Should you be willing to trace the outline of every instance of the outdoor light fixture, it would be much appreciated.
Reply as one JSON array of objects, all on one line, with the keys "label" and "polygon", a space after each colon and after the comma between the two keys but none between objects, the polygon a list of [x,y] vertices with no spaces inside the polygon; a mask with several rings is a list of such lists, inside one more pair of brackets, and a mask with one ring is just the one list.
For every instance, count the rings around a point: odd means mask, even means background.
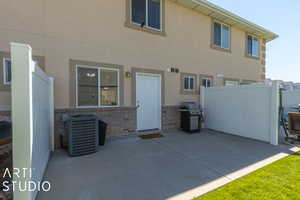
[{"label": "outdoor light fixture", "polygon": [[125,72],[125,77],[127,78],[131,78],[131,72]]}]

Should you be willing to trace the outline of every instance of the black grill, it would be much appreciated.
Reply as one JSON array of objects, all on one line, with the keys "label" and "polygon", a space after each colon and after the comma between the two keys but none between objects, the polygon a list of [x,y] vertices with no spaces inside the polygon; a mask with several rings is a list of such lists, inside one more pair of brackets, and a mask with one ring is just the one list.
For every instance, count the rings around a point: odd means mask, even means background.
[{"label": "black grill", "polygon": [[202,113],[201,106],[198,104],[191,102],[185,102],[180,105],[181,118],[181,129],[186,132],[191,133],[193,133],[200,132],[201,128],[202,117]]}]

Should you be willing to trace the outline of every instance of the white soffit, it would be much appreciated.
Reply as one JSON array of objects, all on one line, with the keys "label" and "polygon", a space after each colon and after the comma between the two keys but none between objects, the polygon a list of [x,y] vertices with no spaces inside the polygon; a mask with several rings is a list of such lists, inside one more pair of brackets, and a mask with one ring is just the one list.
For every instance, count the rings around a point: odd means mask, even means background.
[{"label": "white soffit", "polygon": [[268,41],[275,40],[278,36],[278,35],[260,26],[253,23],[234,14],[220,7],[205,0],[170,0],[172,1],[182,5],[185,7],[190,8],[203,14],[210,16],[215,19],[238,28],[246,32],[257,36],[267,40]]}]

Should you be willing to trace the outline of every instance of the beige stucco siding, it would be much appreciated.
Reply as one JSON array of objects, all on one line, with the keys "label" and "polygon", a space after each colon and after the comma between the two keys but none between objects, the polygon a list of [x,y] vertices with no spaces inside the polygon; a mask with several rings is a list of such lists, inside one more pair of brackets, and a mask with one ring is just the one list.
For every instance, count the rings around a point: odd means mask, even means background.
[{"label": "beige stucco siding", "polygon": [[[263,66],[260,60],[252,59],[245,56],[245,32],[232,27],[231,53],[219,51],[211,48],[211,18],[180,6],[172,1],[166,0],[165,5],[165,26],[166,36],[157,35],[128,28],[124,25],[125,21],[125,0],[102,1],[96,0],[87,1],[75,0],[71,3],[67,1],[53,0],[49,1],[43,0],[29,0],[25,1],[15,0],[5,0],[0,2],[0,51],[9,51],[9,41],[29,43],[33,48],[33,54],[45,56],[46,72],[55,78],[55,104],[56,108],[69,107],[70,102],[69,91],[69,60],[73,59],[101,63],[110,63],[124,66],[124,72],[131,71],[131,67],[164,70],[165,72],[165,104],[170,105],[189,100],[198,100],[198,95],[180,95],[180,74],[170,73],[166,70],[172,67],[179,68],[180,72],[198,74],[214,75],[214,83],[221,85],[223,80],[216,78],[216,74],[223,74],[228,78],[233,78],[260,81]],[[131,105],[131,96],[132,88],[131,79],[124,77],[124,105]]]}]

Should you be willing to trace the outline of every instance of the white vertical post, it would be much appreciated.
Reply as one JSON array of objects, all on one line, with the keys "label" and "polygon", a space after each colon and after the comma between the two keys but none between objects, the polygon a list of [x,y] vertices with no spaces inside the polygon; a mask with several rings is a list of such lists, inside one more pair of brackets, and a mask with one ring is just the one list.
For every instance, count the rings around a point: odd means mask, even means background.
[{"label": "white vertical post", "polygon": [[274,145],[278,145],[279,129],[279,89],[279,83],[277,82],[273,82],[272,84],[272,88],[270,100],[270,139],[270,143]]},{"label": "white vertical post", "polygon": [[[11,43],[12,72],[12,108],[13,142],[13,168],[24,169],[22,168],[31,169],[32,155],[33,127],[32,98],[32,50],[30,46],[16,43]],[[15,187],[14,196],[14,200],[31,200],[32,196],[31,192],[27,190],[21,192],[19,187]],[[19,176],[13,175],[13,180],[23,185],[27,183],[31,180],[31,176],[30,178],[28,170],[26,176]]]},{"label": "white vertical post", "polygon": [[204,108],[205,104],[205,89],[207,89],[203,86],[201,86],[200,89],[200,103]]},{"label": "white vertical post", "polygon": [[49,99],[50,97],[49,101],[50,105],[49,104],[50,108],[50,136],[51,146],[51,150],[54,151],[55,149],[54,131],[54,122],[55,124],[54,119],[54,81],[53,77],[49,77]]},{"label": "white vertical post", "polygon": [[[205,108],[206,107],[205,104],[205,96],[206,88],[203,86],[201,86],[200,89],[200,104],[202,105],[203,113]],[[202,125],[203,129],[205,126],[205,122],[204,121]],[[205,116],[205,113],[204,114]]]}]

